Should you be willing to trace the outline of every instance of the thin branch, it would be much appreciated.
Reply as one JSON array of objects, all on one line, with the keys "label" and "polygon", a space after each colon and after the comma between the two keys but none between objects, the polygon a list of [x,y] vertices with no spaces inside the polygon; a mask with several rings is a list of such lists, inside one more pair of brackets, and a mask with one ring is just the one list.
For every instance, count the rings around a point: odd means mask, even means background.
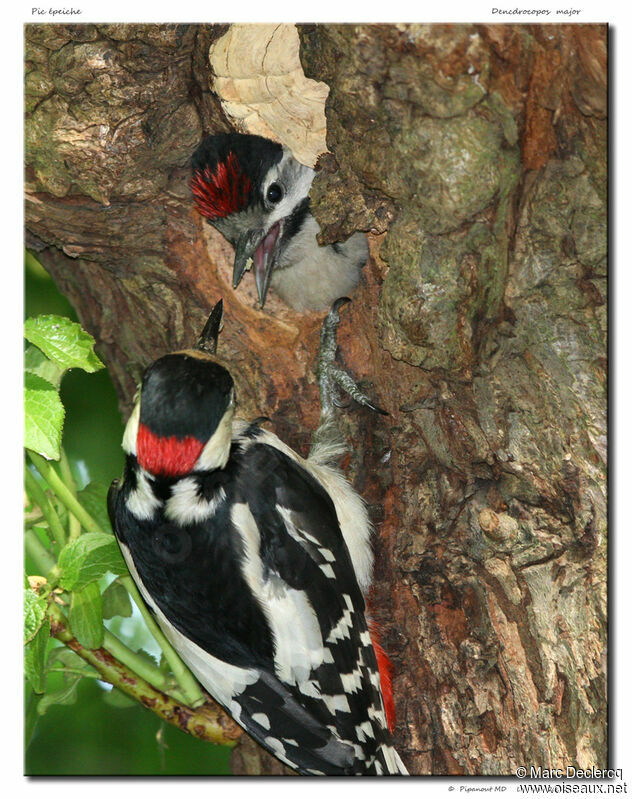
[{"label": "thin branch", "polygon": [[[192,705],[185,693],[172,686],[172,682],[166,674],[150,661],[128,647],[108,630],[104,629],[104,648],[116,658],[121,663],[129,668],[142,678],[159,690],[163,691],[177,701],[187,705]],[[56,564],[52,556],[41,543],[33,531],[27,531],[25,538],[26,550],[39,570],[44,574],[49,575],[56,568]],[[196,682],[194,698],[197,705],[204,703],[205,699]]]},{"label": "thin branch", "polygon": [[39,507],[49,527],[52,538],[58,543],[61,548],[66,544],[66,534],[62,524],[52,504],[48,498],[46,493],[25,463],[24,474],[25,486],[29,496]]},{"label": "thin branch", "polygon": [[[63,481],[68,488],[72,495],[76,500],[76,485],[71,470],[70,464],[67,455],[62,447],[60,463],[61,473]],[[69,540],[72,541],[80,535],[81,531],[81,525],[78,518],[74,514],[69,512]]]},{"label": "thin branch", "polygon": [[104,648],[89,650],[82,646],[73,636],[69,629],[66,617],[56,604],[50,603],[49,610],[52,635],[67,646],[98,671],[103,680],[111,684],[152,711],[162,719],[199,739],[226,746],[234,746],[242,734],[241,728],[216,705],[209,700],[200,708],[194,709],[179,703],[154,687],[129,668],[117,660]]},{"label": "thin branch", "polygon": [[157,689],[167,694],[177,701],[185,704],[189,704],[185,696],[175,688],[171,688],[169,677],[154,664],[146,658],[131,649],[105,628],[104,633],[103,646],[111,655]]},{"label": "thin branch", "polygon": [[32,529],[25,532],[25,546],[26,552],[31,558],[36,565],[38,569],[42,572],[42,576],[48,577],[56,567],[56,563],[54,558],[51,554],[41,542],[36,534]]},{"label": "thin branch", "polygon": [[[175,650],[164,635],[147,609],[135,584],[130,576],[124,576],[119,579],[130,594],[141,613],[149,630],[161,648],[179,686],[187,705],[195,707],[204,703],[204,695],[196,679],[184,664]],[[92,518],[78,501],[71,490],[59,476],[52,465],[43,458],[29,450],[29,456],[39,472],[72,515],[76,517],[86,530],[103,532],[98,524]]]},{"label": "thin branch", "polygon": [[151,634],[160,646],[169,665],[186,699],[188,705],[195,707],[205,702],[204,696],[196,679],[184,664],[175,650],[166,638],[147,608],[134,582],[130,576],[126,575],[119,578],[120,583],[125,587],[137,606]]},{"label": "thin branch", "polygon": [[75,516],[86,530],[91,532],[96,531],[104,532],[99,525],[81,505],[50,463],[41,456],[31,450],[27,450],[30,459],[46,482],[70,513]]}]

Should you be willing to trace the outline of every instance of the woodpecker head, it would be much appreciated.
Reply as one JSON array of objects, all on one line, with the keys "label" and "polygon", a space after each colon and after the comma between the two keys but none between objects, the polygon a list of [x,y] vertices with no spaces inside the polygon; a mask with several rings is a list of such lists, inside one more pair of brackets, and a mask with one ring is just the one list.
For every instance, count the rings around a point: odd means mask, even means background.
[{"label": "woodpecker head", "polygon": [[288,149],[275,142],[258,136],[238,134],[219,134],[205,138],[194,153],[192,161],[193,174],[191,186],[198,212],[218,229],[235,248],[233,287],[237,287],[251,258],[253,263],[260,306],[264,306],[273,268],[283,268],[283,251],[309,212],[309,192],[315,171],[295,160]]},{"label": "woodpecker head", "polygon": [[129,454],[135,454],[141,467],[152,474],[169,477],[179,477],[195,470],[211,470],[224,467],[229,457],[235,399],[234,383],[231,375],[214,357],[221,325],[222,305],[221,299],[214,309],[195,348],[165,355],[150,365],[143,375],[139,398],[125,430],[123,448]]}]

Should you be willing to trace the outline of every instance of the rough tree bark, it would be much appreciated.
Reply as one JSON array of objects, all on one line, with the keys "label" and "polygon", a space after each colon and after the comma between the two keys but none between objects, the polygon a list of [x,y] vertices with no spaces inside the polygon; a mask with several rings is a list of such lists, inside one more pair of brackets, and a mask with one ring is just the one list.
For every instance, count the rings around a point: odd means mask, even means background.
[{"label": "rough tree bark", "polygon": [[[347,365],[391,415],[385,419],[357,407],[342,412],[342,426],[352,448],[346,471],[368,502],[377,531],[373,610],[396,668],[397,745],[412,774],[511,774],[519,765],[605,767],[607,763],[606,702],[606,121],[607,31],[604,26],[418,25],[316,26],[299,27],[304,73],[329,84],[327,147],[311,196],[326,242],[359,230],[370,231],[372,258],[340,328],[340,348]],[[221,353],[240,371],[240,399],[245,414],[267,414],[281,437],[305,454],[319,412],[314,367],[321,314],[297,315],[273,298],[261,313],[250,289],[230,289],[230,249],[191,209],[186,161],[202,134],[229,129],[216,97],[208,90],[207,48],[225,26],[53,26],[26,27],[27,238],[94,336],[128,412],[140,369],[163,351],[192,342],[214,301],[222,295],[227,306]],[[238,748],[234,763],[241,772],[277,768],[249,744]]]}]

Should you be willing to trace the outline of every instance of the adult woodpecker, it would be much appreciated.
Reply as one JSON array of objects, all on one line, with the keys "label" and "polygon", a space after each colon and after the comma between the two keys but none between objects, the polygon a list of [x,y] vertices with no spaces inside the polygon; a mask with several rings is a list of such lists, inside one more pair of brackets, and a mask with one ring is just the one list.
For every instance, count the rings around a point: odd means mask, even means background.
[{"label": "adult woodpecker", "polygon": [[[371,530],[364,504],[338,470],[327,464],[338,447],[329,440],[333,409],[332,381],[342,382],[333,364],[338,302],[324,322],[319,375],[324,398],[318,442],[305,460],[258,424],[234,418],[235,391],[232,377],[215,353],[222,311],[219,301],[196,348],[164,355],[145,370],[137,403],[126,426],[122,445],[127,455],[123,483],[113,482],[108,499],[110,516],[125,559],[138,588],[170,642],[207,691],[266,749],[302,774],[350,775],[407,773],[390,740],[394,716],[388,658],[373,638],[366,614],[364,595],[369,587],[372,569]],[[368,402],[353,383],[353,396]]]},{"label": "adult woodpecker", "polygon": [[193,155],[191,186],[197,209],[235,248],[233,287],[237,288],[251,258],[253,266],[260,305],[264,306],[269,286],[294,310],[328,310],[335,300],[348,294],[355,288],[369,253],[365,235],[357,232],[344,242],[319,247],[317,240],[320,228],[310,211],[309,191],[315,174],[314,170],[298,162],[287,148],[276,142],[255,135],[235,134],[219,134],[205,137]]}]

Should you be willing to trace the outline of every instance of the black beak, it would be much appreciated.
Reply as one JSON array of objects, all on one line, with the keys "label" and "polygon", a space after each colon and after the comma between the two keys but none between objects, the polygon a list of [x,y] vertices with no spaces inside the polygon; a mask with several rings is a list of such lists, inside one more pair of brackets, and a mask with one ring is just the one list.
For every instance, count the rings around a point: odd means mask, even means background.
[{"label": "black beak", "polygon": [[277,252],[282,228],[279,220],[267,232],[260,230],[247,231],[240,237],[235,245],[235,255],[233,275],[233,288],[237,287],[243,276],[250,258],[253,262],[258,296],[261,308],[264,307]]},{"label": "black beak", "polygon": [[264,237],[264,230],[249,230],[242,234],[234,245],[235,249],[235,255],[233,273],[233,288],[237,288],[248,265],[248,261],[252,259],[255,252]]},{"label": "black beak", "polygon": [[223,301],[221,298],[214,307],[207,321],[196,345],[196,348],[212,355],[216,354],[219,334],[222,328],[223,312]]}]

